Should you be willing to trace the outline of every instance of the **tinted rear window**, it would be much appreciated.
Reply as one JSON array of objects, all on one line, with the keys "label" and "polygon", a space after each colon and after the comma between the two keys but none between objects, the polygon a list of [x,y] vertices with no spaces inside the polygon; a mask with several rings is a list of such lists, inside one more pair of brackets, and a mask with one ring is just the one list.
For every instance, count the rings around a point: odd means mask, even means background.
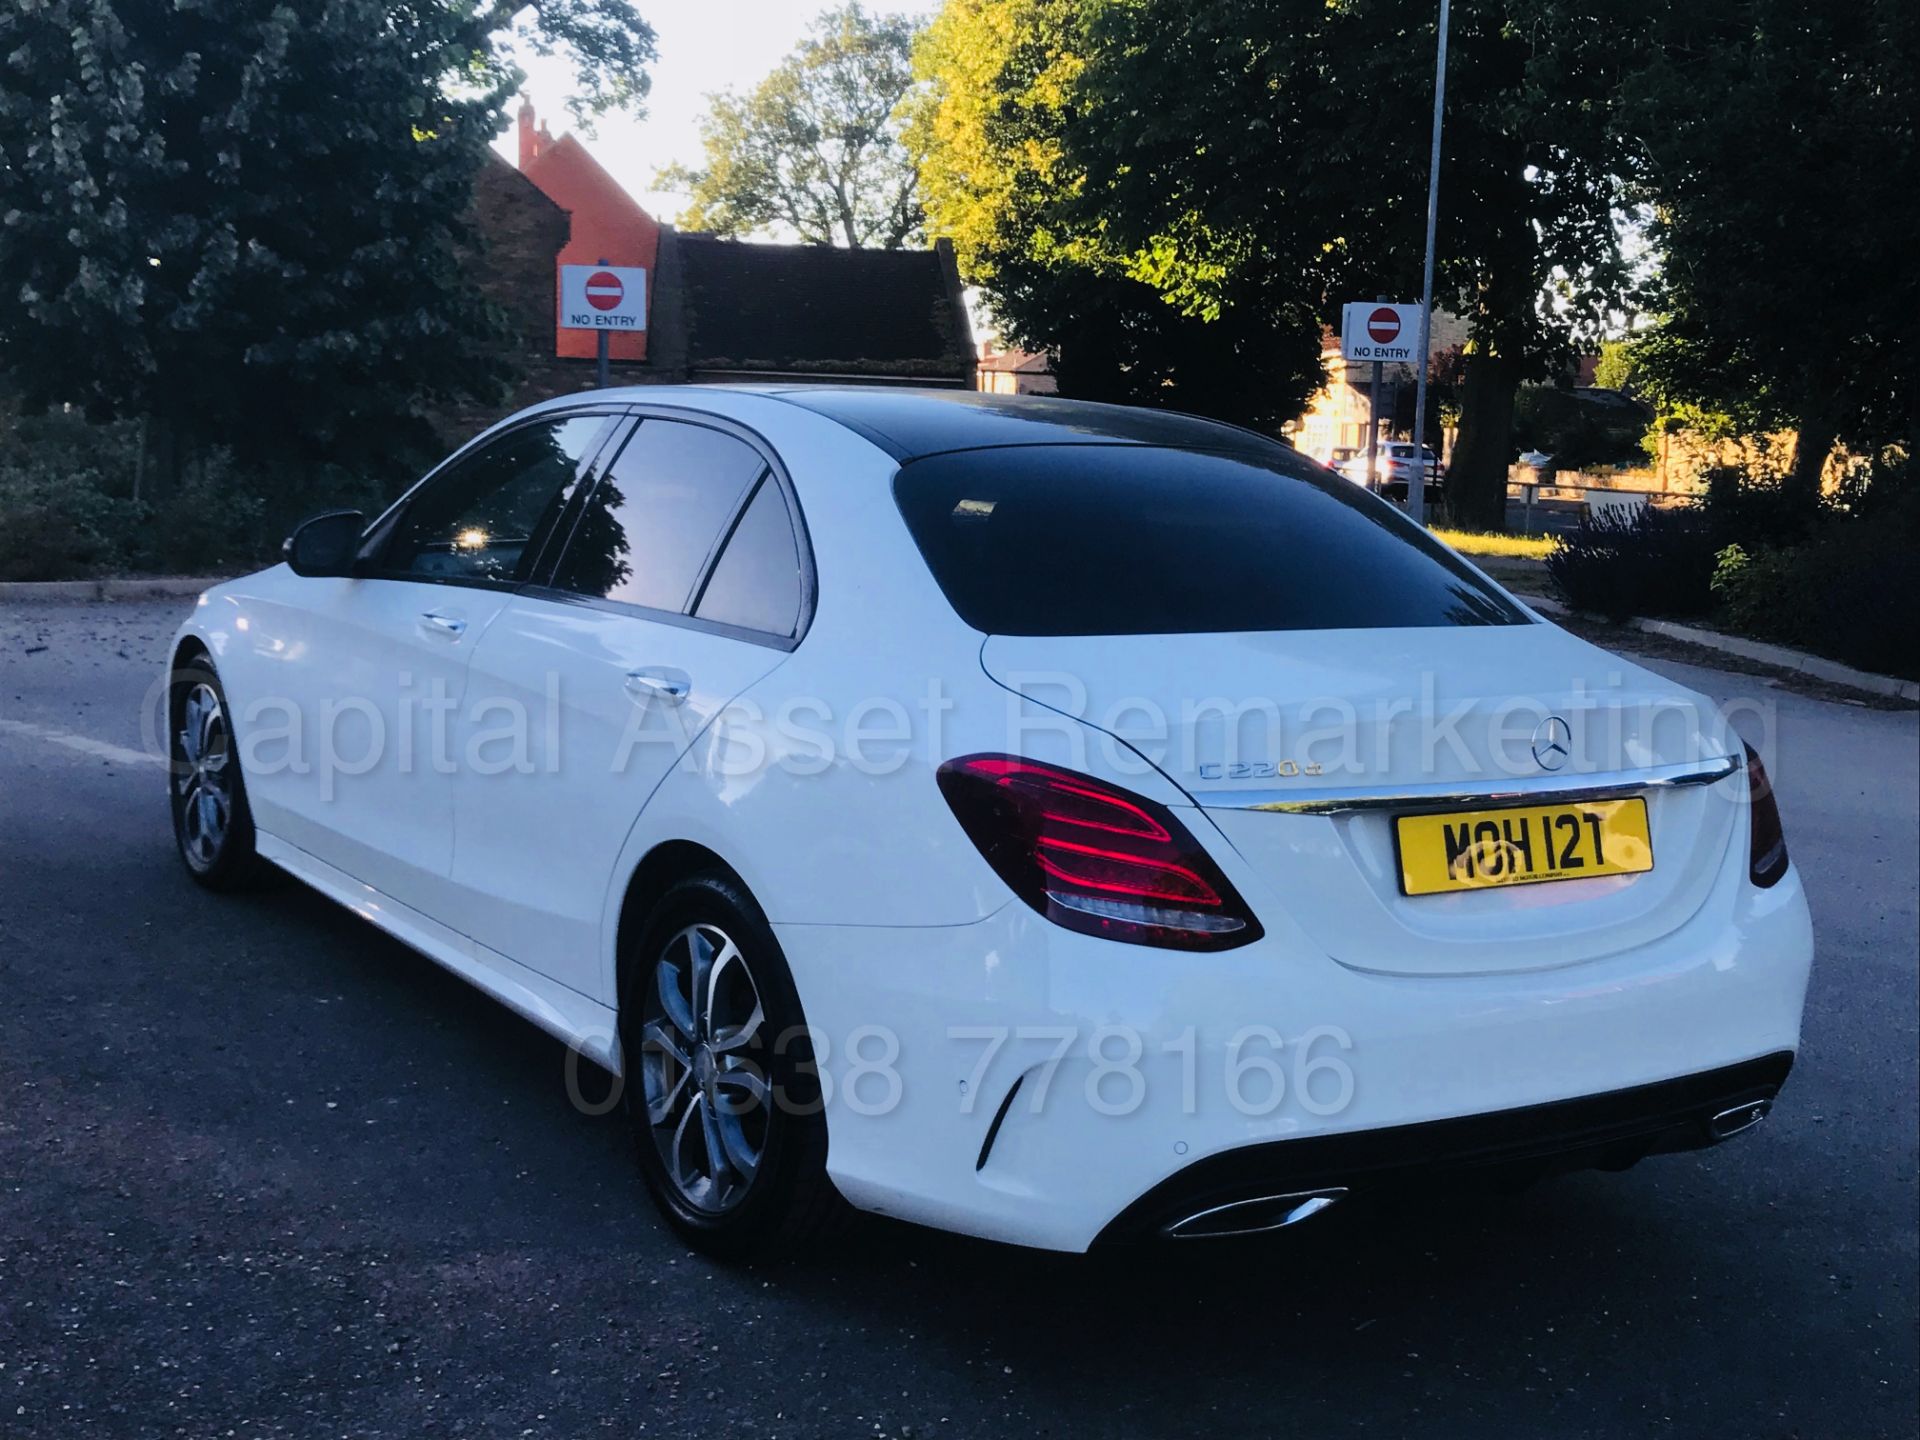
[{"label": "tinted rear window", "polygon": [[1302,459],[1261,459],[1142,446],[1090,445],[988,449],[934,456],[905,465],[895,478],[895,498],[930,569],[960,617],[982,631],[1011,635],[1162,634],[1527,624],[1527,617],[1392,506]]}]

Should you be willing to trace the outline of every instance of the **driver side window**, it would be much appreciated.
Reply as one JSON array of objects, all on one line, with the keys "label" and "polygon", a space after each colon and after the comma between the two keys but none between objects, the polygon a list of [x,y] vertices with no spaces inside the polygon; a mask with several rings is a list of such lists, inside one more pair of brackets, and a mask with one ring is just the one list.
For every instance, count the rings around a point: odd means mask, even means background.
[{"label": "driver side window", "polygon": [[607,415],[572,415],[518,427],[437,476],[405,508],[381,552],[377,569],[387,575],[437,580],[519,583],[526,580],[543,544],[610,420]]}]

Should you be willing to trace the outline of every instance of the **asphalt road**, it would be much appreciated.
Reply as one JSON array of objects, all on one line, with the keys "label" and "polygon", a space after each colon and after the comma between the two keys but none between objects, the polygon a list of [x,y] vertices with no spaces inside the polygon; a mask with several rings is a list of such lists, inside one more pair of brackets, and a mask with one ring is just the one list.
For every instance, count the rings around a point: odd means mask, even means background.
[{"label": "asphalt road", "polygon": [[1036,1254],[875,1222],[800,1265],[735,1271],[694,1258],[659,1226],[638,1187],[618,1117],[588,1118],[568,1103],[563,1048],[423,960],[298,887],[224,900],[192,887],[171,854],[157,768],[140,760],[137,712],[180,605],[0,607],[0,1436],[107,1435],[1225,1436],[1300,1435],[1859,1437],[1916,1432],[1916,762],[1917,716],[1789,695],[1754,678],[1655,662],[1712,693],[1776,706],[1778,779],[1790,843],[1812,894],[1820,947],[1800,1064],[1769,1124],[1715,1153],[1653,1159],[1625,1175],[1565,1177],[1510,1200],[1442,1194],[1347,1206],[1285,1235],[1076,1258]]}]

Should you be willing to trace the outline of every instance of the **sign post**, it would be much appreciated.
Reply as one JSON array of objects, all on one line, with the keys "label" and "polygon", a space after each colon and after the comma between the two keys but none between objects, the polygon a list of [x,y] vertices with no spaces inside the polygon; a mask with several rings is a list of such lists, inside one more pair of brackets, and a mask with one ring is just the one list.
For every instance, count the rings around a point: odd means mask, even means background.
[{"label": "sign post", "polygon": [[645,268],[609,266],[604,260],[595,265],[565,265],[561,266],[560,303],[560,328],[596,331],[597,387],[609,387],[609,336],[613,333],[644,333],[646,329],[646,272]]},{"label": "sign post", "polygon": [[[1383,367],[1384,361],[1377,359],[1371,362],[1369,406],[1369,429],[1367,463],[1368,489],[1377,492],[1379,488],[1377,464],[1378,444],[1378,418]],[[1376,300],[1383,303],[1388,299],[1386,295],[1377,295]]]},{"label": "sign post", "polygon": [[1419,324],[1420,354],[1416,380],[1415,425],[1416,464],[1409,485],[1408,512],[1417,524],[1426,525],[1424,435],[1430,347],[1430,326],[1433,297],[1436,234],[1449,22],[1449,0],[1439,0],[1437,53],[1422,298]]},{"label": "sign post", "polygon": [[1375,491],[1379,490],[1377,464],[1378,444],[1378,414],[1383,366],[1383,362],[1376,360],[1371,365],[1369,404],[1369,431],[1367,453],[1368,488]]},{"label": "sign post", "polygon": [[1371,362],[1369,433],[1367,451],[1368,489],[1378,489],[1378,415],[1384,363],[1408,363],[1416,356],[1411,334],[1417,326],[1416,306],[1387,302],[1384,297],[1372,303],[1362,302],[1342,306],[1342,358]]}]

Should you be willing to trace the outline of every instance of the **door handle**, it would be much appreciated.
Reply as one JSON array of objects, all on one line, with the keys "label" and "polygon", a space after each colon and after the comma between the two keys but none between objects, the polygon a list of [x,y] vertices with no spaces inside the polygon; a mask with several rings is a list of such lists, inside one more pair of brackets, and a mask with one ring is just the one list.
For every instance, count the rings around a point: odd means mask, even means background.
[{"label": "door handle", "polygon": [[451,639],[457,639],[464,634],[468,623],[460,617],[429,609],[420,616],[420,627],[428,633]]},{"label": "door handle", "polygon": [[643,702],[656,697],[670,704],[681,704],[691,693],[691,679],[682,671],[660,667],[638,669],[628,672],[625,679],[625,688],[635,699]]}]

